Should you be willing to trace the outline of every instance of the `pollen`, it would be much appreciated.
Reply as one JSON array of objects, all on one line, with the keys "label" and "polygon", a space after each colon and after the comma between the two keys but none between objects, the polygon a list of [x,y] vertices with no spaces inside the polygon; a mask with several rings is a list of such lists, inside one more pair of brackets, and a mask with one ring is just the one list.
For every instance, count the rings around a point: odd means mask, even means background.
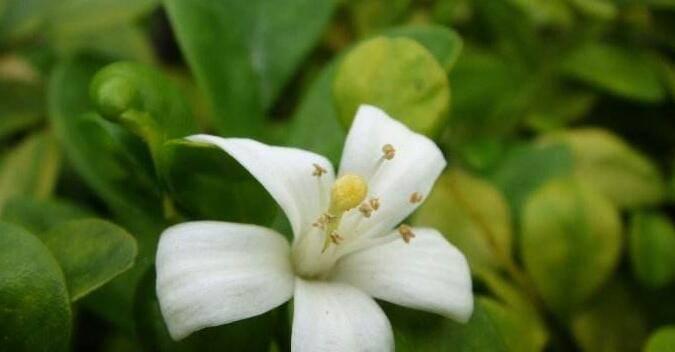
[{"label": "pollen", "polygon": [[412,193],[409,199],[409,202],[413,204],[421,202],[423,200],[423,196],[419,193],[417,192],[413,192],[415,193]]},{"label": "pollen", "polygon": [[410,243],[411,239],[415,237],[415,235],[413,232],[411,227],[407,225],[403,224],[398,228],[398,231],[401,236],[405,242],[406,243]]},{"label": "pollen", "polygon": [[382,147],[383,157],[387,160],[391,160],[394,158],[396,151],[394,147],[390,144],[386,144]]},{"label": "pollen", "polygon": [[314,163],[312,165],[314,166],[314,170],[312,174],[313,176],[320,177],[324,174],[327,173],[327,170],[318,164]]},{"label": "pollen", "polygon": [[373,209],[369,203],[365,202],[359,206],[358,210],[362,213],[364,217],[369,218],[371,215],[373,211]]},{"label": "pollen", "polygon": [[379,198],[372,198],[369,200],[369,204],[373,211],[377,211],[379,209],[380,205],[380,203]]},{"label": "pollen", "polygon": [[347,174],[335,180],[331,192],[331,213],[341,213],[356,207],[365,199],[368,189],[366,182],[362,177],[352,174]]},{"label": "pollen", "polygon": [[338,234],[337,231],[333,231],[330,235],[330,241],[336,245],[338,245],[344,240],[343,237]]}]

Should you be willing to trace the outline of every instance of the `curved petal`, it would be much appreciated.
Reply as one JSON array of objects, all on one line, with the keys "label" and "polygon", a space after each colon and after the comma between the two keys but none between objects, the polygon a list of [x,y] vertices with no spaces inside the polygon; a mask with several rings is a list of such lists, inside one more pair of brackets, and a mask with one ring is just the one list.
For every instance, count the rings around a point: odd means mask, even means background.
[{"label": "curved petal", "polygon": [[[356,210],[347,215],[352,218],[344,222],[351,229],[346,229],[341,232],[365,236],[374,236],[381,235],[389,231],[412,212],[430,191],[434,183],[446,165],[446,161],[438,147],[428,138],[412,131],[400,122],[389,117],[383,110],[363,104],[358,111],[346,140],[339,171],[340,175],[351,173],[364,177],[369,183],[369,196],[380,199],[380,208],[367,219],[361,219],[361,214]],[[394,148],[394,154],[390,160],[384,157],[383,147],[388,144]]]},{"label": "curved petal", "polygon": [[353,285],[380,299],[411,308],[433,312],[464,322],[470,318],[473,308],[473,298],[470,271],[465,257],[436,230],[416,227],[413,231],[415,237],[407,244],[401,239],[345,256],[338,263],[332,275],[333,279]]},{"label": "curved petal", "polygon": [[210,221],[200,221],[181,224],[169,228],[161,235],[156,260],[157,282],[156,288],[162,314],[173,339],[180,339],[199,329],[223,324],[261,314],[274,308],[291,298],[294,287],[294,279],[289,258],[289,244],[279,233],[259,226]]},{"label": "curved petal", "polygon": [[372,298],[357,289],[350,286],[338,283],[320,282],[313,282],[297,279],[295,288],[293,325],[292,332],[292,352],[317,352],[328,351],[332,352],[381,351],[393,351],[393,334],[389,321],[381,309]]},{"label": "curved petal", "polygon": [[[329,190],[334,180],[334,172],[331,163],[324,157],[304,150],[292,148],[271,146],[249,139],[231,138],[225,138],[208,135],[194,135],[186,138],[192,141],[212,144],[222,149],[236,160],[258,180],[279,204],[286,214],[296,237],[306,232],[321,214],[327,209],[329,200]],[[314,176],[315,163],[326,171],[320,177]]]}]

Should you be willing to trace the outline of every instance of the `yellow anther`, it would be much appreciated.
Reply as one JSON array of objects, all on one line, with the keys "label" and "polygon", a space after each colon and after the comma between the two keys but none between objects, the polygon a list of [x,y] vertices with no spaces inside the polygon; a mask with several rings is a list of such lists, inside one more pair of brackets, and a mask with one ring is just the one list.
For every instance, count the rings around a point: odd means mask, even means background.
[{"label": "yellow anther", "polygon": [[369,204],[365,202],[359,206],[358,210],[362,213],[364,217],[369,218],[371,215],[373,211],[373,209],[370,204]]},{"label": "yellow anther", "polygon": [[314,163],[312,165],[314,166],[314,170],[312,174],[313,176],[320,177],[324,174],[327,173],[327,170],[318,164]]},{"label": "yellow anther", "polygon": [[410,203],[414,203],[413,204],[421,202],[423,200],[423,196],[419,193],[417,192],[413,192],[415,193],[412,193],[409,199]]},{"label": "yellow anther", "polygon": [[373,210],[374,211],[378,210],[380,206],[379,198],[372,198],[369,200],[369,204],[370,206]]},{"label": "yellow anther", "polygon": [[347,174],[335,180],[331,192],[331,199],[330,212],[334,214],[339,214],[358,206],[366,197],[368,188],[364,179],[359,176],[351,174]]},{"label": "yellow anther", "polygon": [[333,231],[330,235],[330,241],[336,245],[340,244],[343,240],[343,236],[342,238],[336,231]]},{"label": "yellow anther", "polygon": [[386,144],[382,147],[383,157],[387,160],[391,160],[394,158],[396,151],[394,147],[390,144]]},{"label": "yellow anther", "polygon": [[401,236],[405,242],[406,243],[410,243],[411,239],[415,237],[415,235],[413,232],[411,227],[407,225],[403,224],[398,228],[398,231]]}]

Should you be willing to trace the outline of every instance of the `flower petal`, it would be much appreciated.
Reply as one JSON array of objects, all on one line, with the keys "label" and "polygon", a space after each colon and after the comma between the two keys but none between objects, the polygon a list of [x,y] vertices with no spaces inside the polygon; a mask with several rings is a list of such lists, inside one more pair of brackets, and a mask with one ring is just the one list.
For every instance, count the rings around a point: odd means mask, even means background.
[{"label": "flower petal", "polygon": [[259,226],[210,221],[201,221],[180,224],[169,228],[161,235],[156,259],[157,281],[157,293],[162,313],[173,339],[180,339],[197,330],[259,315],[276,307],[290,299],[294,288],[294,279],[289,258],[289,244],[279,233]]},{"label": "flower petal", "polygon": [[393,334],[389,321],[381,309],[374,300],[356,288],[339,283],[319,282],[313,282],[297,279],[295,288],[293,325],[292,334],[292,351],[299,352],[343,351],[347,352],[358,351],[393,351]]},{"label": "flower petal", "polygon": [[[231,138],[225,138],[203,134],[187,137],[190,141],[209,143],[219,147],[234,158],[258,180],[279,204],[286,214],[296,237],[308,231],[312,223],[327,209],[330,195],[329,189],[334,181],[334,172],[331,163],[324,157],[304,150],[292,148],[271,146],[249,139]],[[315,170],[314,163],[326,171],[319,177],[312,175]]]},{"label": "flower petal", "polygon": [[[351,228],[343,228],[341,232],[365,236],[375,236],[385,234],[406,217],[420,204],[420,199],[413,200],[413,194],[423,198],[429,193],[434,183],[446,165],[446,161],[438,147],[428,138],[412,131],[400,122],[389,117],[383,110],[363,104],[359,109],[347,137],[339,171],[340,175],[351,173],[364,177],[369,183],[369,196],[380,199],[380,207],[368,219],[361,219],[361,215],[357,210],[348,214],[350,218],[343,223]],[[384,157],[383,147],[389,143],[395,151],[393,157],[389,160]]]},{"label": "flower petal", "polygon": [[413,228],[414,237],[408,244],[401,240],[397,240],[348,255],[339,261],[332,275],[333,279],[353,285],[380,299],[411,308],[433,312],[465,322],[469,319],[473,309],[473,301],[470,271],[465,257],[436,230],[423,228]]}]

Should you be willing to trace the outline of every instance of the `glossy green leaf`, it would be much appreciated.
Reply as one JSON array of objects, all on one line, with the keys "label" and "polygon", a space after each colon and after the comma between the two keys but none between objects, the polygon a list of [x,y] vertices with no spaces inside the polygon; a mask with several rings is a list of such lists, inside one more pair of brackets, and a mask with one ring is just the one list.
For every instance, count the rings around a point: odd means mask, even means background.
[{"label": "glossy green leaf", "polygon": [[90,90],[94,104],[102,116],[120,123],[145,140],[154,153],[159,153],[159,149],[166,140],[182,137],[195,133],[197,129],[188,104],[176,85],[171,82],[159,71],[152,67],[130,62],[119,62],[107,66],[100,70],[92,79]]},{"label": "glossy green leaf", "polygon": [[604,290],[590,303],[588,307],[573,317],[571,327],[573,334],[583,351],[604,352],[624,352],[639,351],[648,331],[645,319],[637,303],[639,298],[632,294],[622,285],[614,283]]},{"label": "glossy green leaf", "polygon": [[429,51],[416,41],[406,38],[394,38],[378,37],[359,44],[344,57],[337,70],[333,87],[336,105],[341,121],[346,125],[350,124],[360,104],[370,104],[379,107],[414,130],[429,135],[436,134],[447,118],[450,101],[449,84],[444,70]]},{"label": "glossy green leaf", "polygon": [[522,218],[521,251],[525,267],[537,289],[546,303],[563,317],[590,297],[610,277],[618,262],[621,246],[621,224],[618,212],[609,201],[589,187],[569,179],[562,179],[549,182],[529,197],[524,207]]},{"label": "glossy green leaf", "polygon": [[627,98],[649,102],[657,102],[663,99],[665,95],[665,91],[659,77],[658,68],[650,58],[640,51],[611,45],[595,43],[581,46],[564,59],[562,66],[563,72],[572,77],[585,82],[602,90]]},{"label": "glossy green leaf", "polygon": [[164,4],[183,52],[198,82],[210,99],[217,129],[224,135],[249,135],[256,133],[264,112],[276,101],[281,91],[324,29],[332,13],[334,5],[332,0],[296,0],[280,2],[275,0],[234,1],[188,0],[163,0]]},{"label": "glossy green leaf", "polygon": [[68,348],[71,326],[71,313],[68,294],[63,275],[58,264],[46,246],[36,237],[22,228],[0,222],[0,299],[2,309],[0,309],[0,348],[4,351],[64,351]]},{"label": "glossy green leaf", "polygon": [[507,346],[499,333],[497,326],[480,299],[474,303],[474,309],[471,319],[465,324],[458,323],[444,317],[391,305],[385,305],[385,311],[392,324],[394,331],[396,351],[435,352],[508,352]]},{"label": "glossy green leaf", "polygon": [[416,225],[437,228],[453,244],[458,247],[467,258],[473,272],[478,274],[485,270],[494,270],[500,268],[506,258],[511,257],[512,228],[511,217],[508,205],[500,192],[493,185],[488,182],[457,169],[453,169],[440,177],[436,183],[432,192],[417,213],[414,221]]},{"label": "glossy green leaf", "polygon": [[654,332],[650,336],[644,348],[644,352],[675,352],[675,326],[667,326],[659,329]]},{"label": "glossy green leaf", "polygon": [[44,132],[38,132],[28,137],[12,150],[0,167],[0,212],[10,198],[16,196],[33,196],[39,198],[46,198],[51,194],[56,183],[60,166],[61,156],[58,143],[50,133]]},{"label": "glossy green leaf", "polygon": [[66,221],[91,217],[91,213],[75,204],[64,200],[51,199],[41,200],[30,197],[15,197],[8,201],[0,215],[1,220],[19,225],[36,234],[40,234]]},{"label": "glossy green leaf", "polygon": [[179,208],[192,217],[202,219],[209,219],[265,225],[269,225],[272,220],[277,208],[276,204],[259,182],[252,177],[239,163],[221,149],[214,146],[182,140],[176,140],[166,143],[162,151],[165,167],[163,171],[170,194]]},{"label": "glossy green leaf", "polygon": [[410,6],[413,0],[350,0],[346,2],[346,8],[351,17],[357,36],[362,37],[369,35],[403,20],[406,14],[406,11]]},{"label": "glossy green leaf", "polygon": [[675,228],[672,222],[666,215],[656,212],[641,211],[634,214],[631,218],[629,237],[629,254],[634,275],[644,285],[654,288],[661,287],[675,280],[675,244]]},{"label": "glossy green leaf", "polygon": [[152,267],[144,276],[136,296],[134,311],[136,319],[136,332],[142,345],[148,351],[185,352],[199,352],[222,348],[235,351],[267,351],[275,333],[291,333],[281,328],[281,315],[278,309],[269,312],[255,317],[204,329],[195,332],[183,340],[177,341],[172,340],[164,323],[157,298],[156,287],[155,271]]},{"label": "glossy green leaf", "polygon": [[114,60],[132,60],[146,63],[150,63],[155,61],[154,49],[148,35],[139,26],[124,23],[109,28],[107,27],[96,31],[76,32],[69,35],[58,36],[50,40],[57,54],[62,57],[72,57],[84,52],[94,55],[102,56]]},{"label": "glossy green leaf", "polygon": [[447,72],[451,71],[460,56],[463,45],[463,41],[457,32],[449,28],[436,25],[411,25],[407,26],[393,28],[386,31],[383,34],[390,37],[404,37],[413,39],[424,46],[436,59]]},{"label": "glossy green leaf", "polygon": [[519,146],[511,148],[491,176],[491,178],[508,200],[514,214],[519,212],[527,197],[547,181],[559,177],[564,177],[571,174],[573,162],[571,152],[567,146],[559,145],[544,146],[532,144]]},{"label": "glossy green leaf", "polygon": [[123,229],[107,221],[97,219],[72,220],[39,235],[40,239],[45,243],[59,263],[64,273],[71,300],[75,301],[101,286],[113,278],[131,267],[137,254],[137,247],[135,239]]},{"label": "glossy green leaf", "polygon": [[542,139],[542,143],[564,143],[571,148],[574,158],[574,175],[581,180],[600,192],[620,207],[635,207],[655,204],[661,201],[665,193],[665,187],[663,177],[655,165],[641,153],[633,148],[617,136],[606,130],[589,128],[573,130],[548,136]]},{"label": "glossy green leaf", "polygon": [[0,12],[0,43],[10,41],[16,41],[31,37],[40,28],[54,3],[48,0],[3,0],[0,4],[0,10],[2,6],[5,10]]}]

